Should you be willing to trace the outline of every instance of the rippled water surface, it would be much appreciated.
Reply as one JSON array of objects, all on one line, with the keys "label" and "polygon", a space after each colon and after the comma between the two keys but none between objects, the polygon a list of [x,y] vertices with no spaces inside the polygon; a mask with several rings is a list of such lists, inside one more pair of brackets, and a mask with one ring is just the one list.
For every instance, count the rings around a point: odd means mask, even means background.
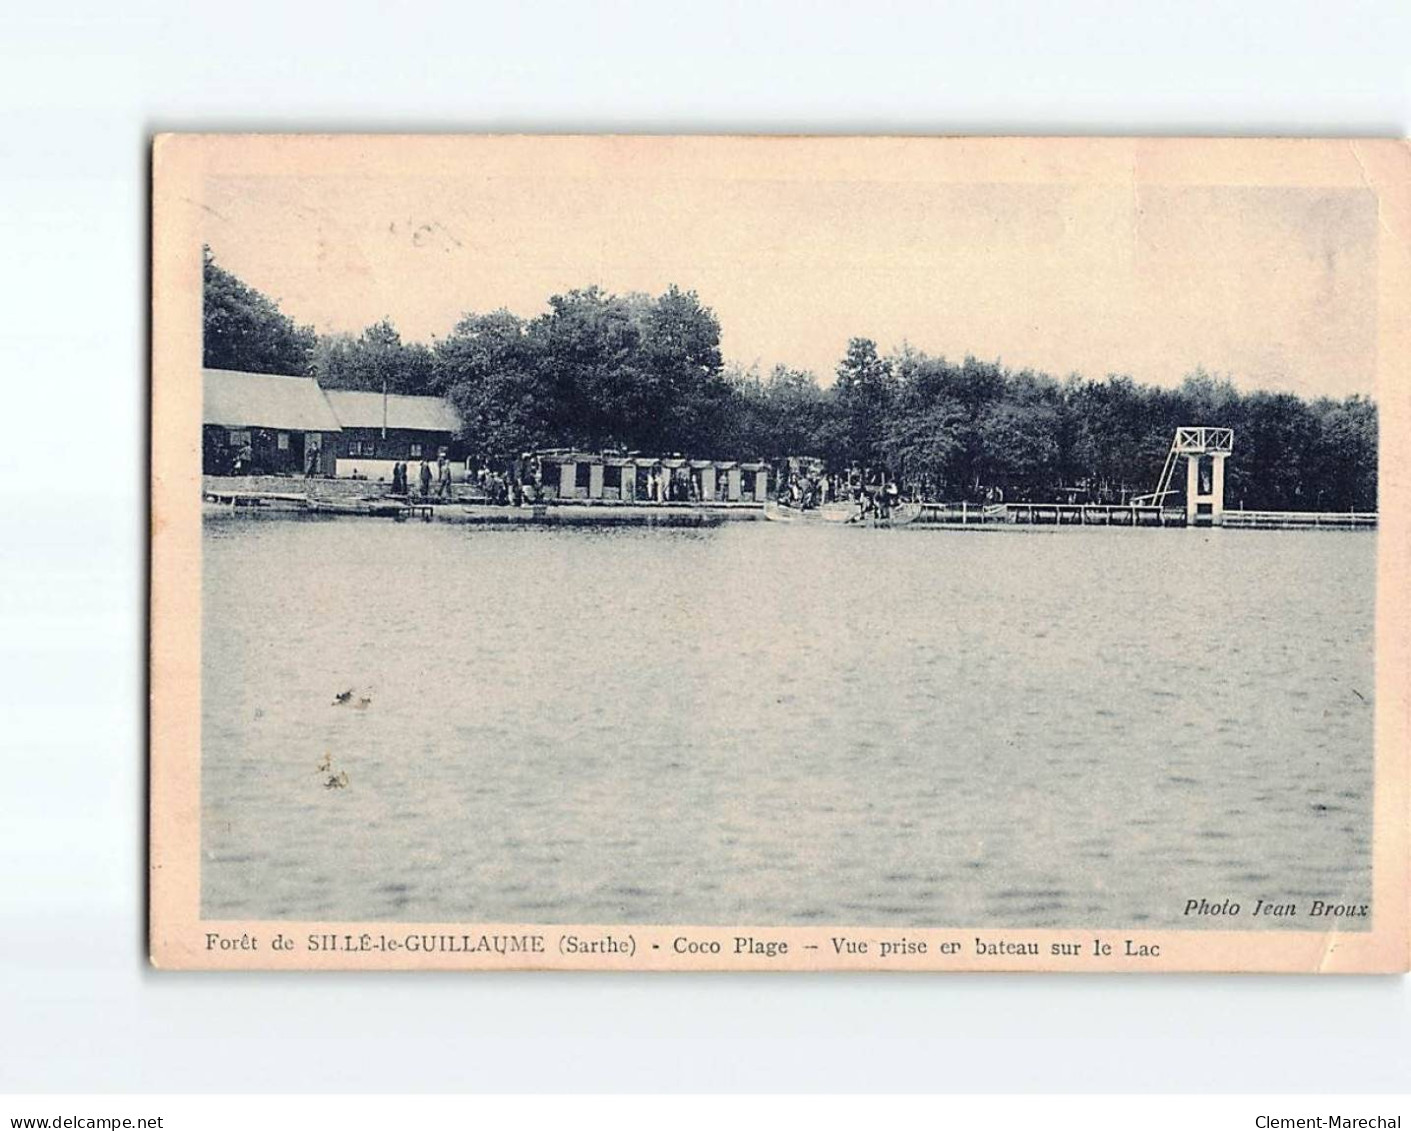
[{"label": "rippled water surface", "polygon": [[[611,923],[1046,926],[1226,926],[1181,916],[1188,898],[1365,901],[1370,897],[1375,534],[1141,530],[871,530],[732,523],[713,530],[488,528],[350,519],[327,522],[214,520],[204,529],[203,902],[206,917]],[[348,787],[325,789],[324,756]],[[1266,918],[1240,927],[1309,925]]]}]

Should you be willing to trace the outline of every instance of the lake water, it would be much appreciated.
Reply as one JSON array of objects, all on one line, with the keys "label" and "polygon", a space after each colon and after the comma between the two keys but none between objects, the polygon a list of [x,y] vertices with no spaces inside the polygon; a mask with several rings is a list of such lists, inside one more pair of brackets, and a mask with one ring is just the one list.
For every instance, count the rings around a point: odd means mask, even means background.
[{"label": "lake water", "polygon": [[[1366,902],[1370,900],[1375,534],[1115,529],[887,530],[732,523],[710,530],[490,528],[368,520],[268,521],[209,518],[204,525],[203,912],[209,918],[801,925],[1228,926],[1181,916],[1187,899]],[[328,790],[318,764],[328,755],[348,787]],[[1246,920],[1239,927],[1308,927],[1310,921]]]}]

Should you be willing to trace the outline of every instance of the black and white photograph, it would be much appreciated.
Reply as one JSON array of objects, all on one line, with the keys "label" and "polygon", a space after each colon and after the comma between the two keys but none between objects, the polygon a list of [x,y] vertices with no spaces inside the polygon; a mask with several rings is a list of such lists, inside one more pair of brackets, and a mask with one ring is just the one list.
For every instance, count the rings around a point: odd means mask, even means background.
[{"label": "black and white photograph", "polygon": [[0,452],[0,1127],[223,1131],[448,1127],[1031,1131],[1401,1131],[1411,1112],[1411,110],[1407,4],[933,0],[339,4],[57,1],[0,14],[0,348],[5,436]]},{"label": "black and white photograph", "polygon": [[[1404,752],[1378,751],[1387,656],[1378,657],[1384,403],[1377,377],[1390,315],[1385,209],[1406,207],[1406,149],[1391,143],[716,138],[167,137],[155,146],[154,639],[154,859],[183,879],[153,889],[157,963],[442,964],[975,968],[1320,967],[1405,967],[1405,832],[1384,825],[1407,780]],[[163,620],[181,622],[180,685],[162,679]],[[182,529],[180,584],[159,543]],[[189,737],[164,742],[164,698]]]}]

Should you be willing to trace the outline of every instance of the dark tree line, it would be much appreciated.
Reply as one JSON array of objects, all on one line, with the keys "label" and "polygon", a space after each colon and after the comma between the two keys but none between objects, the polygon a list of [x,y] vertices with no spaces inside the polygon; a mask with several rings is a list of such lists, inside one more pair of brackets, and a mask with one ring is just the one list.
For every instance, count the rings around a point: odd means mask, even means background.
[{"label": "dark tree line", "polygon": [[203,250],[203,365],[208,368],[233,369],[259,373],[305,374],[318,337],[312,326],[300,326],[282,312],[276,303],[219,266],[206,246]]},{"label": "dark tree line", "polygon": [[1241,392],[1227,379],[1197,370],[1175,390],[1140,384],[1125,376],[1063,379],[968,357],[957,363],[906,348],[882,355],[870,339],[853,338],[828,389],[811,373],[779,366],[766,375],[723,365],[718,318],[694,293],[673,287],[659,296],[610,294],[594,287],[553,296],[544,315],[525,320],[505,310],[466,314],[445,337],[431,343],[405,342],[387,319],[356,335],[320,335],[283,315],[278,306],[221,269],[206,252],[205,363],[213,367],[315,375],[325,387],[446,395],[465,419],[465,443],[473,455],[491,464],[539,447],[605,448],[737,458],[819,455],[833,467],[880,469],[938,499],[984,498],[998,488],[1010,499],[1067,496],[1118,502],[1152,490],[1177,425],[1213,425],[1235,429],[1235,450],[1227,469],[1227,504],[1255,509],[1373,510],[1377,492],[1377,409],[1368,398],[1304,400],[1290,393]]}]

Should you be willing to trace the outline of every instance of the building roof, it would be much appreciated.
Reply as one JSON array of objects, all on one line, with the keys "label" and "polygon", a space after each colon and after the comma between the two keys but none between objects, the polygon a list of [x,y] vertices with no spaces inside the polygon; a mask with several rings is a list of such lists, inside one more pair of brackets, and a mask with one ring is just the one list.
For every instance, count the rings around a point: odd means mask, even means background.
[{"label": "building roof", "polygon": [[454,433],[460,429],[461,421],[453,406],[442,397],[386,394],[386,417],[384,422],[384,394],[373,391],[330,389],[325,394],[338,420],[344,428],[389,428],[431,432]]},{"label": "building roof", "polygon": [[291,431],[336,432],[341,431],[338,420],[318,383],[312,378],[211,369],[204,369],[202,373],[203,389],[203,423],[228,427],[262,427]]}]

